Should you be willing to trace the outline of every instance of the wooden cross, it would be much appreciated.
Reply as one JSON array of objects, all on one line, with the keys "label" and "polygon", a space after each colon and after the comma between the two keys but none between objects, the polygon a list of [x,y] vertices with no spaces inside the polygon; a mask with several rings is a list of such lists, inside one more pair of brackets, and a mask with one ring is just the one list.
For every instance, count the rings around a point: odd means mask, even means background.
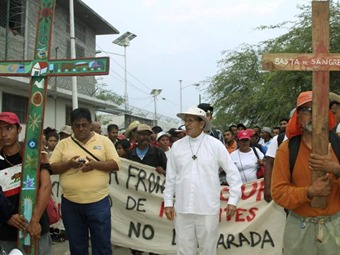
[{"label": "wooden cross", "polygon": [[[317,154],[324,155],[328,154],[328,127],[329,105],[329,85],[330,75],[329,71],[340,71],[340,55],[335,53],[329,53],[329,38],[330,34],[329,19],[329,2],[324,0],[312,2],[312,25],[313,47],[313,54],[264,54],[262,58],[262,64],[264,69],[276,71],[313,71],[313,106],[312,119],[313,123],[312,152]],[[311,207],[324,208],[327,206],[326,198],[320,197],[315,197],[311,203]],[[313,180],[325,173],[313,171],[312,176]]]},{"label": "wooden cross", "polygon": [[[30,86],[30,92],[24,151],[21,182],[21,190],[19,211],[26,219],[30,220],[36,200],[37,187],[39,184],[39,173],[40,163],[41,141],[44,118],[45,100],[47,93],[48,77],[55,76],[98,75],[108,74],[109,70],[109,58],[105,57],[88,59],[82,59],[54,60],[49,59],[53,19],[55,7],[55,0],[41,0],[38,14],[35,53],[35,58],[31,61],[10,61],[0,62],[0,76],[27,76],[31,77]],[[23,231],[19,231],[19,248],[26,254],[35,254],[37,248],[32,243],[28,234],[25,238]]]}]

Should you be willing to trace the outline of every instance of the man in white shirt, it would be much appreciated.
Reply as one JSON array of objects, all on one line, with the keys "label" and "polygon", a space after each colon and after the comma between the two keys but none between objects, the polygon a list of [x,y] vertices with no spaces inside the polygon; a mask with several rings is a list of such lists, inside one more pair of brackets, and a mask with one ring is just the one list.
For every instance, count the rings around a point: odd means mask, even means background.
[{"label": "man in white shirt", "polygon": [[[164,193],[165,216],[170,220],[175,220],[177,254],[184,255],[195,255],[199,246],[199,254],[204,254],[215,255],[217,251],[220,203],[219,197],[220,193],[220,185],[218,173],[220,166],[227,174],[227,181],[230,187],[230,195],[226,211],[228,215],[234,215],[236,207],[241,195],[241,188],[242,182],[239,172],[233,163],[228,152],[220,141],[204,132],[211,130],[211,124],[207,118],[205,111],[196,107],[192,107],[186,112],[177,114],[185,123],[186,131],[187,135],[173,144],[167,166],[166,183]],[[176,203],[174,203],[174,196],[176,196]]]}]

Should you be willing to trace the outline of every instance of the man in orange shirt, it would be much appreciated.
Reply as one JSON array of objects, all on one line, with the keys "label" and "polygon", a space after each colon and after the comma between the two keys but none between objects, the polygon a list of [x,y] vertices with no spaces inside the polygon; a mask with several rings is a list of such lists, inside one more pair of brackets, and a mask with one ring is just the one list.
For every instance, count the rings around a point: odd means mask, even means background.
[{"label": "man in orange shirt", "polygon": [[228,150],[229,154],[230,154],[237,149],[237,142],[235,141],[235,137],[233,132],[229,130],[225,130],[224,133],[224,137],[226,149]]},{"label": "man in orange shirt", "polygon": [[[306,254],[313,255],[322,255],[339,254],[340,248],[340,179],[340,165],[332,149],[328,155],[322,156],[311,153],[312,141],[312,92],[308,91],[300,93],[297,102],[297,107],[287,127],[286,134],[289,139],[282,143],[278,150],[275,158],[272,179],[272,197],[276,203],[290,210],[287,220],[284,233],[284,255]],[[301,134],[301,140],[295,163],[291,172],[290,165],[289,144],[291,139]],[[311,200],[315,197],[327,197],[327,208],[315,208],[311,206]],[[312,181],[312,170],[319,171],[325,171],[326,175]],[[334,114],[329,114],[329,130],[334,127],[335,123]]]}]

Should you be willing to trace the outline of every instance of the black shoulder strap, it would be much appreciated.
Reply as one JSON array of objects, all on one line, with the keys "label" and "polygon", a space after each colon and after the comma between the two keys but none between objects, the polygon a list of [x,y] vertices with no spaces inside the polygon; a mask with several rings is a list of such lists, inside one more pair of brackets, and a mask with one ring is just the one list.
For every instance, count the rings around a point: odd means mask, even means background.
[{"label": "black shoulder strap", "polygon": [[292,175],[294,167],[296,160],[300,145],[301,139],[301,135],[300,135],[292,137],[289,141],[288,147],[289,149],[289,161],[290,171],[291,175]]},{"label": "black shoulder strap", "polygon": [[99,159],[84,147],[80,144],[71,136],[71,139],[81,148],[96,160],[99,161],[101,161]]},{"label": "black shoulder strap", "polygon": [[257,158],[258,160],[259,158],[259,156],[257,152],[255,147],[252,147],[253,150]]},{"label": "black shoulder strap", "polygon": [[218,139],[219,139],[218,133],[216,129],[214,128],[211,129],[212,135],[212,136]]},{"label": "black shoulder strap", "polygon": [[281,133],[280,133],[277,138],[278,146],[278,148],[283,141],[285,136],[285,132]]},{"label": "black shoulder strap", "polygon": [[[297,156],[301,140],[301,135],[299,135],[294,137],[289,140],[289,157],[290,171],[292,175],[293,171]],[[340,162],[340,139],[338,135],[333,131],[329,131],[329,140],[331,144],[333,150],[339,162]]]},{"label": "black shoulder strap", "polygon": [[332,130],[330,131],[329,132],[329,140],[331,144],[333,150],[339,162],[340,162],[340,139],[338,135]]}]

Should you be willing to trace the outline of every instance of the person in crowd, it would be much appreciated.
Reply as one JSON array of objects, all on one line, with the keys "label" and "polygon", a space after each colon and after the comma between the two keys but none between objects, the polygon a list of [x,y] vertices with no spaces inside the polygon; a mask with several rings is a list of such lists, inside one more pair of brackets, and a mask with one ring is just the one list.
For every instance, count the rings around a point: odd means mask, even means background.
[{"label": "person in crowd", "polygon": [[[165,153],[159,148],[151,145],[151,136],[153,132],[150,126],[146,124],[139,124],[136,129],[135,135],[136,137],[137,145],[130,153],[128,159],[137,162],[154,167],[156,171],[160,174],[165,175],[166,173],[166,169],[167,159]],[[131,252],[134,255],[141,255],[144,253],[138,250],[132,249]],[[157,255],[152,253],[148,253],[151,255]]]},{"label": "person in crowd", "polygon": [[59,133],[59,140],[62,140],[72,135],[72,130],[71,126],[67,125],[66,125],[62,127]]},{"label": "person in crowd", "polygon": [[130,124],[126,129],[124,136],[129,140],[131,145],[130,150],[134,149],[135,148],[137,144],[136,139],[136,135],[135,133],[137,128],[139,124],[142,124],[138,121],[134,121],[130,123]]},{"label": "person in crowd", "polygon": [[146,124],[138,124],[136,131],[136,136],[137,146],[130,152],[129,159],[140,163],[155,167],[157,172],[161,174],[165,175],[166,169],[166,165],[167,159],[165,153],[160,149],[151,145],[151,141],[152,129]]},{"label": "person in crowd", "polygon": [[271,142],[272,138],[272,130],[268,127],[263,127],[261,133],[261,138],[264,139],[260,141],[259,144],[263,145],[264,149],[264,152],[265,154]]},{"label": "person in crowd", "polygon": [[[308,254],[322,255],[329,254],[335,254],[339,253],[340,247],[340,242],[339,238],[340,234],[340,164],[331,146],[327,155],[321,155],[312,153],[312,113],[313,109],[312,104],[312,99],[313,95],[312,91],[306,91],[300,93],[297,99],[296,109],[293,114],[287,127],[286,134],[289,140],[282,143],[278,149],[275,158],[272,179],[272,198],[279,205],[290,210],[284,230],[283,249],[283,255]],[[300,139],[296,160],[290,168],[290,144],[298,135]],[[316,197],[322,197],[326,199],[327,203],[325,206],[316,208],[311,205],[311,201]],[[334,115],[330,112],[328,123],[329,131],[336,125]],[[312,181],[312,171],[321,171],[326,173]]]},{"label": "person in crowd", "polygon": [[119,130],[118,125],[114,124],[109,124],[107,127],[107,131],[108,137],[112,142],[113,144],[117,144],[116,143],[118,139],[118,132]]},{"label": "person in crowd", "polygon": [[281,128],[277,126],[273,127],[272,131],[272,135],[273,137],[279,134],[280,134],[280,132]]},{"label": "person in crowd", "polygon": [[340,136],[340,96],[332,92],[330,92],[329,95],[330,102],[329,106],[330,110],[334,113],[336,120],[337,124],[335,128],[335,132]]},{"label": "person in crowd", "polygon": [[92,254],[112,254],[111,241],[111,216],[109,192],[109,180],[111,171],[118,171],[120,162],[119,157],[113,144],[106,136],[99,135],[92,130],[92,121],[90,111],[86,108],[77,108],[70,112],[70,121],[73,132],[72,136],[61,141],[57,145],[50,159],[53,172],[60,175],[60,184],[63,190],[61,205],[61,210],[63,217],[63,221],[69,240],[69,247],[71,254],[88,254],[88,250],[89,232],[91,237],[91,242]]},{"label": "person in crowd", "polygon": [[257,125],[256,125],[252,128],[256,134],[256,136],[257,140],[253,142],[261,144],[263,143],[263,139],[261,137],[261,127]]},{"label": "person in crowd", "polygon": [[[15,113],[9,112],[2,112],[0,115],[0,142],[2,146],[0,153],[1,157],[0,164],[0,187],[2,187],[1,193],[6,197],[1,199],[8,210],[4,211],[0,211],[2,221],[0,225],[0,246],[8,253],[13,249],[17,247],[17,241],[18,231],[25,230],[30,236],[32,241],[38,243],[37,253],[40,255],[51,255],[51,238],[49,232],[49,221],[46,209],[51,193],[51,185],[48,160],[47,154],[41,154],[41,165],[39,170],[39,183],[37,190],[36,202],[31,219],[26,219],[19,213],[20,187],[21,183],[19,179],[14,186],[13,181],[8,173],[14,173],[21,170],[21,166],[23,159],[23,144],[19,142],[19,135],[22,130],[19,119]],[[12,183],[11,186],[7,184]]]},{"label": "person in crowd", "polygon": [[259,144],[257,141],[259,141],[258,133],[253,129],[250,128],[246,130],[249,132],[250,136],[250,147],[255,147],[259,149],[263,154],[265,154],[265,150],[264,146]]},{"label": "person in crowd", "polygon": [[102,133],[101,123],[97,121],[93,121],[92,124],[92,131],[93,131],[98,134],[101,135]]},{"label": "person in crowd", "polygon": [[[240,175],[224,145],[217,139],[205,133],[211,129],[211,124],[207,117],[205,111],[196,107],[191,107],[185,112],[176,115],[183,120],[185,124],[187,135],[173,144],[167,166],[166,185],[165,183],[164,198],[165,214],[168,220],[175,220],[176,240],[176,244],[177,254],[196,254],[197,246],[200,254],[204,254],[215,255],[217,251],[217,246],[219,223],[220,201],[220,185],[218,173],[219,168],[224,169],[227,173],[227,181],[230,187],[230,195],[226,209],[227,215],[233,216],[236,210],[236,207],[241,195],[241,189],[242,181]],[[173,202],[176,195],[176,203]]]},{"label": "person in crowd", "polygon": [[229,154],[230,154],[237,149],[238,146],[233,132],[229,130],[225,130],[224,133],[224,137],[226,149],[228,150]]},{"label": "person in crowd", "polygon": [[117,140],[116,144],[115,142],[115,147],[119,156],[120,157],[125,158],[129,158],[130,148],[131,145],[129,141],[130,140],[124,139],[120,140]]},{"label": "person in crowd", "polygon": [[280,121],[280,133],[284,133],[286,130],[287,124],[288,126],[289,118],[283,117],[285,118],[281,118]]},{"label": "person in crowd", "polygon": [[179,126],[181,127],[175,128],[171,128],[168,132],[170,135],[170,146],[171,148],[172,144],[178,140],[183,138],[186,134],[185,126],[183,125]]},{"label": "person in crowd", "polygon": [[47,133],[45,137],[46,141],[46,150],[48,154],[49,158],[50,157],[56,146],[59,140],[59,137],[57,132],[54,128],[53,130]]},{"label": "person in crowd", "polygon": [[157,139],[158,132],[159,133],[163,131],[163,129],[159,126],[155,126],[151,128],[153,132],[153,134],[151,136],[151,145],[154,146],[158,147],[159,145]]},{"label": "person in crowd", "polygon": [[264,198],[268,203],[272,201],[271,194],[271,185],[272,171],[274,163],[276,152],[279,146],[283,141],[287,139],[287,137],[285,134],[286,129],[289,119],[287,118],[282,118],[280,121],[280,131],[281,131],[279,135],[274,136],[267,150],[264,165],[265,168],[264,181],[265,186],[264,191]]},{"label": "person in crowd", "polygon": [[[202,103],[197,106],[197,107],[201,109],[206,112],[207,116],[206,116],[209,121],[212,122],[213,118],[213,106],[207,103]],[[212,127],[211,130],[207,131],[208,133],[209,134],[219,140],[224,144],[225,143],[222,132],[218,129]]]},{"label": "person in crowd", "polygon": [[235,137],[236,134],[237,136],[237,125],[233,124],[229,126],[229,131],[232,131]]},{"label": "person in crowd", "polygon": [[249,130],[243,130],[238,132],[239,148],[231,153],[231,157],[234,163],[238,169],[240,173],[243,183],[251,182],[252,181],[257,180],[257,170],[259,165],[263,164],[264,155],[259,149],[255,147],[251,147],[250,144],[251,134]]},{"label": "person in crowd", "polygon": [[241,123],[237,124],[237,133],[243,130],[246,130],[247,129],[245,125]]},{"label": "person in crowd", "polygon": [[163,131],[162,131],[158,133],[157,136],[156,140],[159,146],[158,147],[162,150],[163,150],[168,159],[170,151],[170,135],[167,133]]}]

